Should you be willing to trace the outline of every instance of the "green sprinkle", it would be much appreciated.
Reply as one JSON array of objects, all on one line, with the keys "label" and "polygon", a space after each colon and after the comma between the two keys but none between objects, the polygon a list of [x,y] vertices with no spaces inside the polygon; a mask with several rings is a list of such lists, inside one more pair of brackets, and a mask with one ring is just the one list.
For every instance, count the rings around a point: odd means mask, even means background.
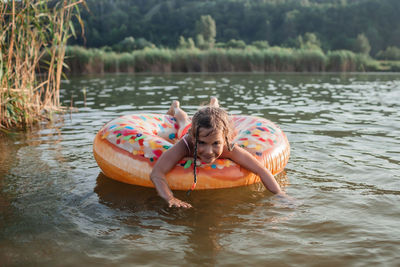
[{"label": "green sprinkle", "polygon": [[184,166],[184,169],[189,168],[191,165],[192,161],[190,160],[186,161],[186,162]]},{"label": "green sprinkle", "polygon": [[145,138],[145,136],[143,135],[134,139],[136,140],[134,141],[137,141]]},{"label": "green sprinkle", "polygon": [[130,139],[131,139],[132,135],[127,135],[129,136],[126,136],[122,139],[126,141]]},{"label": "green sprinkle", "polygon": [[168,149],[171,147],[167,145],[164,145],[163,148]]}]

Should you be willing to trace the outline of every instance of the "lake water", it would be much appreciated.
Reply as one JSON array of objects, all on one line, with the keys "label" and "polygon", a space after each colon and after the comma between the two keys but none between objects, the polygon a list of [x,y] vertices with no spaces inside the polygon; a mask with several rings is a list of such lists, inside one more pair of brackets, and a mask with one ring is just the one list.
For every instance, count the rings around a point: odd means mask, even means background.
[{"label": "lake water", "polygon": [[[91,266],[186,266],[190,264],[203,266],[400,266],[400,76],[396,74],[177,74],[173,75],[114,75],[73,77],[62,84],[61,98],[64,105],[77,107],[77,112],[66,113],[63,120],[52,124],[44,124],[29,133],[0,138],[0,265]],[[191,203],[194,208],[188,210],[168,208],[152,189],[123,184],[104,177],[91,154],[93,138],[102,125],[118,116],[138,112],[166,112],[172,100],[179,99],[183,108],[193,115],[200,103],[208,101],[210,96],[218,96],[221,104],[233,114],[251,114],[266,117],[279,125],[286,133],[291,145],[291,157],[284,174],[277,176],[284,189],[296,201],[287,203],[277,199],[260,185],[218,190],[195,191],[188,198],[184,192],[176,192],[177,196]]]}]

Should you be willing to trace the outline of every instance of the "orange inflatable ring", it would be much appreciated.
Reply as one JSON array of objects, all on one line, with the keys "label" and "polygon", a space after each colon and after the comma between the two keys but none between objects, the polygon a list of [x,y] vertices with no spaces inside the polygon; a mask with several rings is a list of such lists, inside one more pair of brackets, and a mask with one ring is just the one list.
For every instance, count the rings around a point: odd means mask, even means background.
[{"label": "orange inflatable ring", "polygon": [[[178,126],[174,118],[168,115],[154,114],[134,114],[120,117],[109,122],[96,134],[93,149],[95,159],[105,175],[113,179],[126,183],[149,187],[155,187],[149,177],[156,160],[177,141],[177,132]],[[232,119],[236,133],[233,142],[249,151],[265,166],[275,175],[283,170],[289,160],[290,148],[287,138],[281,129],[267,119],[251,116],[244,116],[234,115]],[[211,164],[201,164],[197,167],[198,172],[196,189],[209,189],[234,187],[252,184],[260,181],[259,177],[227,159],[219,159]],[[193,181],[193,158],[185,158],[166,175],[167,182],[172,190],[187,190],[191,188]]]}]

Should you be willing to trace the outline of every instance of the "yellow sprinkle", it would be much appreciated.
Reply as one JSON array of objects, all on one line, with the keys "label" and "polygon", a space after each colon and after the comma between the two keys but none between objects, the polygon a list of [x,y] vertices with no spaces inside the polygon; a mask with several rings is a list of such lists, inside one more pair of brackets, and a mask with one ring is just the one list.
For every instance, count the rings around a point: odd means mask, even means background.
[{"label": "yellow sprinkle", "polygon": [[150,140],[149,142],[150,148],[154,150],[155,149],[157,148],[156,143],[155,145],[154,141]]},{"label": "yellow sprinkle", "polygon": [[102,137],[102,139],[103,139],[107,138],[110,132],[106,132]]}]

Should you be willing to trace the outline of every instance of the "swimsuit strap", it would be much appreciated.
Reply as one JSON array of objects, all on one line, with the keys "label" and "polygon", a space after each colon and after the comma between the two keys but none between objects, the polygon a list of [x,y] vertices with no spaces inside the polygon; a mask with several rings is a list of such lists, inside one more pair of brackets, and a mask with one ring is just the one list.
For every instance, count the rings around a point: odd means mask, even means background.
[{"label": "swimsuit strap", "polygon": [[185,137],[187,137],[185,136],[187,135],[183,136],[182,140],[183,140],[189,152],[190,154],[191,152],[191,151],[187,141]]}]

